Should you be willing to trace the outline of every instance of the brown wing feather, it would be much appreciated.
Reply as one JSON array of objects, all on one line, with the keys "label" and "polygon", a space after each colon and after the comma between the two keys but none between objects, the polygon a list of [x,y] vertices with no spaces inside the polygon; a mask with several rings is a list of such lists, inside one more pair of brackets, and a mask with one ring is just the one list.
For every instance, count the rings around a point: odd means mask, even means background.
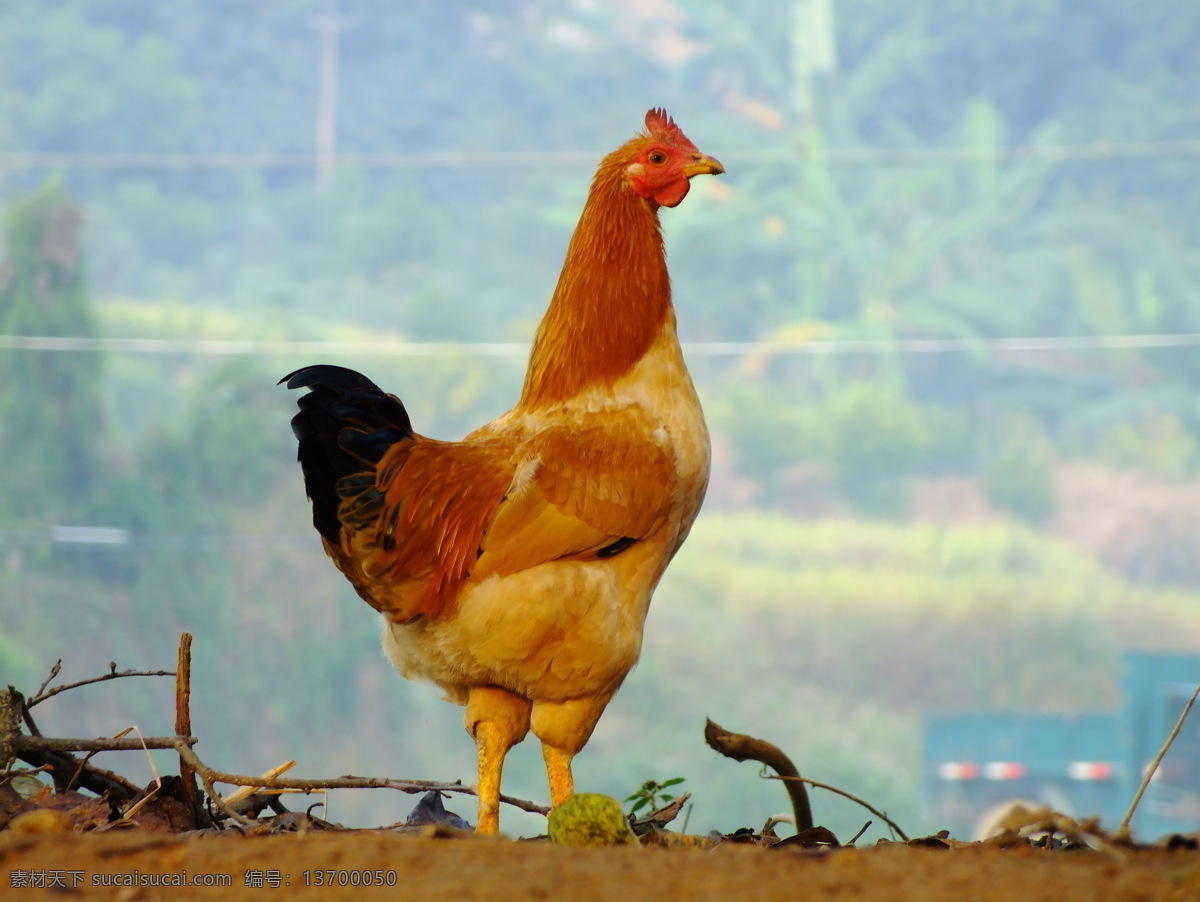
[{"label": "brown wing feather", "polygon": [[475,577],[512,573],[547,561],[596,557],[615,542],[642,539],[660,526],[668,516],[674,481],[673,459],[667,451],[646,437],[653,433],[641,412],[631,408],[600,422],[583,418],[541,431],[521,446],[523,461],[517,472],[517,480],[485,534]]},{"label": "brown wing feather", "polygon": [[550,503],[596,528],[615,537],[639,537],[645,535],[665,514],[673,488],[674,468],[670,455],[660,446],[648,441],[649,429],[640,435],[626,424],[593,423],[544,434],[537,443],[544,463],[537,475],[537,481]]},{"label": "brown wing feather", "polygon": [[[436,617],[450,611],[479,554],[480,538],[512,480],[512,444],[498,439],[467,442],[445,442],[423,439],[394,446],[379,464],[377,486],[383,497],[380,513],[370,528],[343,528],[341,545],[344,555],[351,560],[359,578],[350,577],[361,595],[378,609],[401,621],[421,616]],[[343,571],[347,572],[338,555],[331,553]]]},{"label": "brown wing feather", "polygon": [[340,547],[327,550],[367,602],[397,620],[451,615],[465,583],[515,573],[550,561],[595,558],[618,543],[640,540],[661,526],[668,516],[675,475],[671,454],[649,438],[655,425],[634,407],[602,419],[578,415],[518,440],[518,431],[478,433],[461,442],[441,442],[422,438],[396,445],[380,461],[376,486],[383,499],[375,521],[353,527],[345,510]]}]

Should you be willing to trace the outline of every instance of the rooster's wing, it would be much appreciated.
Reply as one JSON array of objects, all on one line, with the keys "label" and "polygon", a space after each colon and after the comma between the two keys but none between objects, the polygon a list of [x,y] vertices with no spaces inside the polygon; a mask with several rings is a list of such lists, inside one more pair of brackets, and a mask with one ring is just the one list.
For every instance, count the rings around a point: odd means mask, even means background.
[{"label": "rooster's wing", "polygon": [[371,503],[344,496],[342,549],[333,549],[334,559],[353,560],[365,582],[351,578],[362,595],[396,620],[450,615],[463,584],[496,575],[503,577],[551,561],[601,559],[614,556],[659,529],[669,519],[674,479],[673,457],[664,443],[655,440],[657,424],[636,406],[598,416],[560,414],[554,423],[536,428],[498,422],[457,443],[422,439],[397,445],[380,461],[375,485],[362,492]]}]

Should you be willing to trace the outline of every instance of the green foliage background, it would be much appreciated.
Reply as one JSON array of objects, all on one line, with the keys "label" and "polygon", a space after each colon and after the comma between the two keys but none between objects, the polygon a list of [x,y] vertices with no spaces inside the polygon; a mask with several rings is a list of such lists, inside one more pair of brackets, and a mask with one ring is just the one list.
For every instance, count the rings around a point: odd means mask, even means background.
[{"label": "green foliage background", "polygon": [[[649,621],[644,657],[579,762],[581,785],[623,797],[647,780],[683,775],[697,800],[690,828],[756,826],[784,805],[782,789],[708,752],[699,736],[705,715],[793,751],[802,769],[918,823],[919,713],[935,707],[1075,708],[1113,706],[1123,646],[1200,650],[1195,503],[1200,433],[1194,334],[1200,332],[1197,159],[1200,6],[1109,0],[690,2],[660,4],[383,0],[170,3],[165,0],[11,0],[0,7],[0,198],[7,208],[0,271],[0,333],[7,336],[246,340],[527,342],[551,290],[594,163],[660,104],[729,169],[664,215],[681,328],[719,452],[708,508],[662,586]],[[308,520],[279,376],[314,359],[308,354],[26,350],[0,346],[0,678],[31,690],[60,656],[71,678],[121,666],[170,667],[180,630],[196,634],[195,704],[201,756],[230,770],[258,771],[291,757],[309,774],[364,773],[471,780],[473,751],[452,708],[390,674],[377,649],[375,620],[323,559]],[[331,356],[401,394],[422,433],[453,438],[506,409],[518,391],[525,362],[521,355]],[[109,685],[56,698],[43,726],[70,732],[170,731],[168,689]],[[317,16],[338,14],[337,168],[323,188],[312,170],[318,77]],[[337,797],[331,817],[367,824],[401,819],[406,799]],[[538,756],[521,749],[505,780],[512,794],[544,797]],[[75,545],[50,540],[58,525],[124,529],[124,545]],[[1105,509],[1079,507],[1079,473],[1132,487]],[[818,819],[852,835],[862,815],[817,797]],[[1113,335],[1184,335],[1178,346],[1133,347]],[[705,353],[705,343],[774,342],[728,353]],[[913,340],[957,341],[952,352],[914,350]],[[1094,534],[1105,517],[1122,525],[1107,540]],[[1047,338],[1012,349],[997,340]],[[513,816],[513,831],[542,829]]]}]

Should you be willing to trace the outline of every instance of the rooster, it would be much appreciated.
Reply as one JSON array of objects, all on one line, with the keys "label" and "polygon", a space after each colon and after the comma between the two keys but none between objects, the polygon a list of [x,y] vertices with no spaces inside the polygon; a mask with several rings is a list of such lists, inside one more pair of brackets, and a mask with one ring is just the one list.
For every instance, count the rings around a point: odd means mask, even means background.
[{"label": "rooster", "polygon": [[694,175],[723,173],[720,162],[700,152],[663,109],[653,109],[645,117],[645,129],[600,162],[547,311],[536,333],[520,400],[512,410],[454,443],[415,434],[403,404],[355,371],[328,365],[307,366],[283,378],[289,389],[307,388],[292,423],[314,522],[327,553],[364,600],[382,615],[384,652],[404,677],[432,681],[461,706],[478,754],[478,831],[498,832],[501,772],[505,755],[532,730],[542,745],[553,806],[573,794],[572,759],[585,745],[605,708],[639,657],[650,596],[698,514],[708,481],[711,443],[678,340],[658,211],[681,203]]}]

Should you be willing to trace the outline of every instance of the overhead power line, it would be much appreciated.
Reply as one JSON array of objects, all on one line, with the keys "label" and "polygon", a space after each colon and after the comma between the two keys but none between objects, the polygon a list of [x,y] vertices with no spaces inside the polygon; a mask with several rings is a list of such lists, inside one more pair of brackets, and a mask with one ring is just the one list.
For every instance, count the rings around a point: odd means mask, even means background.
[{"label": "overhead power line", "polygon": [[529,344],[514,342],[483,342],[475,343],[453,342],[270,340],[96,338],[2,335],[0,339],[0,349],[25,350],[51,352],[104,352],[154,354],[273,355],[308,354],[341,354],[395,356],[507,356],[528,353]]},{"label": "overhead power line", "polygon": [[[36,152],[0,153],[0,170],[20,170],[69,169],[149,171],[244,170],[288,170],[307,171],[319,169],[323,161],[319,154],[281,154],[265,152],[195,153],[122,153]],[[336,156],[336,166],[369,169],[501,168],[594,162],[597,155],[583,152],[480,152],[441,151],[406,153],[343,153]]]},{"label": "overhead power line", "polygon": [[[554,165],[566,166],[589,165],[602,153],[597,151],[445,151],[409,152],[342,152],[331,158],[328,154],[296,154],[264,152],[149,153],[28,151],[0,153],[0,171],[63,169],[70,170],[152,171],[243,170],[315,171],[330,166],[363,169],[426,169],[511,168]],[[783,162],[819,158],[834,166],[919,165],[934,163],[967,163],[982,160],[1112,161],[1200,157],[1200,138],[1165,141],[1117,142],[1100,141],[1074,144],[1029,144],[1000,146],[826,147],[815,153],[802,146],[755,149],[714,149],[719,157],[742,162]]]},{"label": "overhead power line", "polygon": [[[342,355],[365,356],[482,357],[527,356],[530,346],[528,342],[344,341],[102,338],[0,335],[0,349],[42,352],[105,352],[139,354],[276,355]],[[1169,333],[1084,336],[1039,336],[1000,338],[945,338],[762,340],[738,342],[682,342],[686,354],[711,357],[783,354],[879,354],[890,353],[929,354],[989,351],[1018,352],[1049,352],[1160,349],[1200,346],[1200,333]]]},{"label": "overhead power line", "polygon": [[88,547],[117,551],[152,549],[172,551],[246,552],[285,548],[320,549],[317,534],[252,534],[202,535],[149,533],[145,534],[132,533],[125,529],[110,527],[56,525],[46,530],[12,530],[0,531],[0,547],[36,547],[55,546]]},{"label": "overhead power line", "polygon": [[802,341],[700,342],[684,343],[684,349],[693,354],[713,356],[735,356],[759,354],[869,354],[884,353],[931,354],[985,351],[1036,352],[1091,351],[1188,347],[1200,345],[1200,333],[1088,336],[1043,336],[1000,338],[923,338],[822,340]]}]

